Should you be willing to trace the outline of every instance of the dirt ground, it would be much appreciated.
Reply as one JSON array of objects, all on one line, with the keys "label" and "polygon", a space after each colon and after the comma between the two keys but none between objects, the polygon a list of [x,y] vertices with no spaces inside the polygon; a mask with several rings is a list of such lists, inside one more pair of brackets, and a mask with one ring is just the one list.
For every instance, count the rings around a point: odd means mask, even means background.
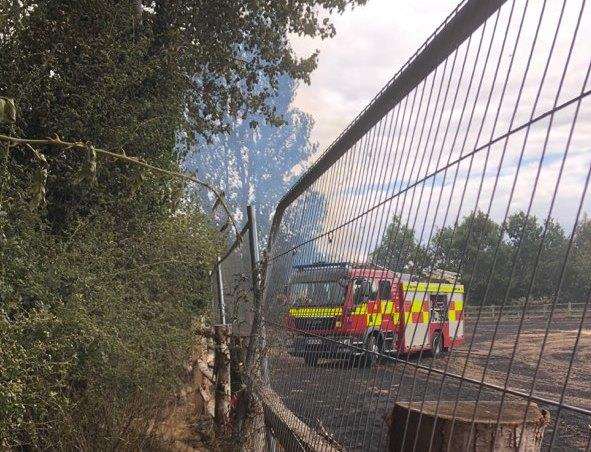
[{"label": "dirt ground", "polygon": [[[466,343],[441,358],[434,359],[426,354],[410,356],[406,363],[389,358],[367,370],[355,367],[345,360],[322,360],[316,368],[306,366],[302,359],[289,356],[285,345],[291,339],[287,333],[278,331],[282,338],[271,352],[272,383],[293,411],[311,425],[331,436],[348,450],[382,450],[386,443],[386,418],[396,401],[449,400],[504,400],[505,404],[525,399],[483,386],[479,382],[505,387],[551,401],[561,401],[567,405],[591,411],[591,318],[586,318],[579,336],[580,318],[559,318],[552,321],[546,334],[547,319],[533,316],[525,321],[520,331],[518,320],[503,321],[498,326],[491,320],[484,320],[475,328],[475,321],[468,319],[466,326]],[[539,408],[549,410],[550,420],[544,439],[544,447],[548,448],[554,436],[553,450],[584,450],[588,447],[591,435],[591,417],[566,407],[559,409],[553,403],[538,403]],[[472,382],[438,374],[433,369],[470,378]],[[418,370],[417,365],[426,366],[428,370]]]}]

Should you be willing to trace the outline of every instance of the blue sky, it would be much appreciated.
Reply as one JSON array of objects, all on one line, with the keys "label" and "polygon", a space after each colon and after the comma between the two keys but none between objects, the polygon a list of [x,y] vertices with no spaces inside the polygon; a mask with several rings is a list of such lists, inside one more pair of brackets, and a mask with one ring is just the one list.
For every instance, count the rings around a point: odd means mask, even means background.
[{"label": "blue sky", "polygon": [[[468,130],[466,150],[446,139],[444,155],[440,163],[433,159],[421,169],[416,165],[405,172],[386,170],[377,178],[375,169],[390,165],[393,151],[376,146],[372,149],[374,165],[363,159],[368,146],[349,151],[351,160],[365,161],[366,169],[341,177],[341,191],[320,180],[316,188],[329,198],[324,228],[329,229],[384,199],[393,188],[402,186],[442,167],[448,159],[454,160],[466,152],[552,108],[591,88],[591,80],[583,84],[589,63],[588,45],[591,40],[591,14],[585,10],[567,72],[564,68],[581,4],[581,0],[569,0],[544,82],[542,75],[558,20],[562,1],[549,1],[542,15],[541,2],[529,2],[527,11],[524,0],[517,0],[505,52],[501,52],[501,39],[493,40],[492,63],[484,73],[483,93],[492,90],[492,107],[485,116],[485,97],[481,95],[475,109],[475,121],[483,124],[481,137],[476,136],[478,127],[467,128],[466,121],[460,122],[456,114],[452,115],[452,129]],[[322,152],[372,98],[456,5],[456,1],[420,1],[370,0],[367,5],[333,18],[337,29],[337,37],[326,41],[293,39],[296,51],[303,54],[317,48],[321,51],[318,70],[312,75],[311,86],[300,86],[295,105],[313,116],[316,124],[312,135]],[[559,111],[554,117],[543,160],[542,156],[550,119],[542,119],[532,126],[524,148],[524,132],[516,133],[507,141],[491,146],[489,163],[484,173],[484,152],[475,157],[462,207],[460,188],[451,189],[451,180],[435,179],[436,196],[446,200],[452,212],[445,223],[474,209],[486,210],[494,190],[491,214],[497,221],[501,219],[511,198],[510,212],[525,209],[533,195],[532,213],[543,219],[548,214],[575,109],[574,104]],[[586,97],[581,103],[573,137],[551,214],[567,229],[571,228],[591,161],[591,100]],[[434,214],[436,224],[446,214],[429,212],[424,201],[416,204],[417,214],[409,212],[410,203],[391,201],[367,218],[367,224],[381,223],[379,228],[371,226],[370,240],[377,241],[386,225],[382,216],[403,215],[430,223]],[[510,0],[501,12],[499,30],[504,30],[509,20]],[[467,161],[458,166],[458,178],[463,184],[468,170]],[[367,231],[367,227],[342,229],[342,234],[355,235],[354,230]],[[533,38],[540,16],[540,32],[532,53]],[[554,97],[564,71],[565,79],[558,100]],[[523,14],[524,21],[522,34],[517,38],[517,24]],[[583,202],[584,211],[591,212],[591,203],[588,195]],[[516,101],[524,73],[527,73],[521,98]],[[506,73],[508,96],[500,94]],[[351,197],[351,191],[362,185],[368,188]],[[461,80],[460,97],[467,92],[467,83]],[[360,246],[369,239],[364,231],[358,239]],[[494,70],[498,66],[501,76],[494,84]],[[517,173],[517,162],[523,147],[523,161]],[[476,205],[480,180],[484,189]],[[525,72],[528,55],[532,55],[529,71]],[[494,116],[497,111],[501,112],[495,125]],[[495,187],[497,171],[500,177]],[[512,71],[508,70],[512,58]]]}]

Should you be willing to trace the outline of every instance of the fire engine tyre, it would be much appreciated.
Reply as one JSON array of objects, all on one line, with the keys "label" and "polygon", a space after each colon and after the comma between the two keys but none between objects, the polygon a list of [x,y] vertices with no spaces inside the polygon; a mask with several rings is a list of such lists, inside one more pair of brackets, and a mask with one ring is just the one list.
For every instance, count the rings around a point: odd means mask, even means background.
[{"label": "fire engine tyre", "polygon": [[431,346],[431,352],[432,356],[436,358],[441,356],[443,354],[444,350],[443,338],[442,334],[438,330],[433,336]]},{"label": "fire engine tyre", "polygon": [[306,353],[304,357],[304,361],[306,364],[307,365],[311,367],[316,367],[318,363],[318,355],[316,354]]},{"label": "fire engine tyre", "polygon": [[366,353],[360,357],[360,361],[359,363],[360,367],[364,367],[368,368],[378,361],[379,357],[375,353],[382,353],[382,346],[383,342],[378,334],[370,334],[367,338],[363,348],[374,353]]}]

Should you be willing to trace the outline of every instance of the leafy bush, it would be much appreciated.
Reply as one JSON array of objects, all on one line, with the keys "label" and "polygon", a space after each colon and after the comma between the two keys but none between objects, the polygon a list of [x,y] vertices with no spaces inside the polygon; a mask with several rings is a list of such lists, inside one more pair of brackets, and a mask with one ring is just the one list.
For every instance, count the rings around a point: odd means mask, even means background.
[{"label": "leafy bush", "polygon": [[39,222],[30,227],[23,221],[5,222],[2,228],[6,238],[0,253],[0,447],[81,448],[106,449],[136,447],[151,439],[147,436],[150,423],[157,415],[163,399],[170,397],[179,386],[183,366],[187,361],[195,337],[192,331],[193,320],[208,306],[210,290],[208,272],[220,245],[218,235],[198,212],[186,212],[166,219],[150,220],[114,226],[108,219],[91,216],[71,228],[65,238],[48,233]]}]

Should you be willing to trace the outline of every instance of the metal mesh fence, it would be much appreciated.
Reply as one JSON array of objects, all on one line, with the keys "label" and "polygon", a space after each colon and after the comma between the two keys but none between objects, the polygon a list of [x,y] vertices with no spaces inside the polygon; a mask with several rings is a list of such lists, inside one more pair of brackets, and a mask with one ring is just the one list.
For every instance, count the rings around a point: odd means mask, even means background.
[{"label": "metal mesh fence", "polygon": [[424,450],[476,448],[494,443],[533,448],[539,440],[544,448],[589,449],[591,416],[591,307],[591,223],[585,214],[591,206],[587,192],[591,168],[589,88],[591,17],[584,1],[517,1],[463,2],[278,205],[271,234],[265,296],[271,385],[293,412],[326,438],[348,449],[381,450],[385,447]]},{"label": "metal mesh fence", "polygon": [[[221,257],[215,272],[212,276],[214,299],[214,322],[230,324],[234,333],[243,336],[248,336],[251,332],[253,316],[252,274],[250,260],[249,238],[246,227],[242,232],[239,239],[230,247],[226,255]],[[220,278],[221,280],[221,290],[223,298],[223,303],[220,299]],[[225,319],[221,318],[223,309]]]}]

